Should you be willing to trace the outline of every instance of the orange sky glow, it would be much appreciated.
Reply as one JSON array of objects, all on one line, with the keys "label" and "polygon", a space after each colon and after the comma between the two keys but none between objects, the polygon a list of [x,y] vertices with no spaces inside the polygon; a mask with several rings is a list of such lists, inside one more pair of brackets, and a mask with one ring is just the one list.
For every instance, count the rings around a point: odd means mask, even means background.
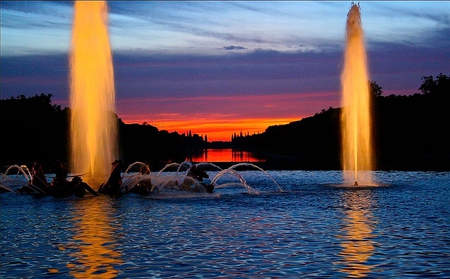
[{"label": "orange sky glow", "polygon": [[[202,136],[208,135],[208,141],[230,141],[233,133],[239,134],[241,130],[245,134],[251,134],[263,132],[269,126],[286,124],[290,122],[299,120],[299,118],[280,118],[276,119],[268,118],[240,119],[232,119],[228,120],[224,119],[215,119],[207,118],[203,119],[183,120],[163,121],[155,120],[148,124],[155,126],[160,130],[166,130],[170,132],[176,131],[181,134],[191,131]],[[122,120],[127,124],[136,123],[141,124],[145,122],[145,118],[141,119]]]},{"label": "orange sky glow", "polygon": [[[259,95],[245,96],[215,96],[175,98],[171,97],[117,100],[117,113],[124,123],[130,124],[134,123],[141,124],[145,122],[156,127],[160,130],[175,131],[181,134],[191,131],[202,136],[207,135],[209,141],[230,141],[233,134],[242,132],[244,135],[264,132],[270,126],[287,124],[305,117],[311,116],[330,106],[338,106],[339,93],[331,92],[309,94],[305,93]],[[335,101],[330,102],[330,97]]]}]

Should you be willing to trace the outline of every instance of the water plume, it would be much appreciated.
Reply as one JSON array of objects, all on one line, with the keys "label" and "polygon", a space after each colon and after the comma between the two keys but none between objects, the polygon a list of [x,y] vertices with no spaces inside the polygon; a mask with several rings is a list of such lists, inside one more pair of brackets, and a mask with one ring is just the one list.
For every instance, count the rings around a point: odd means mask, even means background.
[{"label": "water plume", "polygon": [[71,141],[70,152],[71,157],[70,161],[71,171],[77,173],[87,173],[88,182],[96,188],[107,179],[111,162],[118,158],[117,135],[117,121],[115,117],[115,96],[113,66],[107,26],[108,20],[107,2],[76,1],[74,7],[74,16],[70,57],[70,105],[72,110],[70,124]]},{"label": "water plume", "polygon": [[371,130],[372,129],[368,71],[366,53],[364,43],[364,36],[361,21],[360,6],[353,3],[348,15],[346,29],[346,45],[344,63],[344,68],[341,75],[342,95],[342,108],[341,120],[342,142],[342,163],[346,182],[352,180],[356,186],[359,180],[365,184],[371,184],[371,177],[358,177],[358,172],[363,171],[372,170],[374,165]]}]

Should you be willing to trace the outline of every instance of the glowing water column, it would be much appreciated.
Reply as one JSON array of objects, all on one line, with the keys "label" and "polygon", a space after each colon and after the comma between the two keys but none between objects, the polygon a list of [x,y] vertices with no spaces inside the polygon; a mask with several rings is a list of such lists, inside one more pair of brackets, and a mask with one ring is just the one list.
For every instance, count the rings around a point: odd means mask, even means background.
[{"label": "glowing water column", "polygon": [[[362,28],[359,5],[353,4],[348,14],[346,29],[346,43],[344,67],[341,77],[342,89],[342,113],[341,117],[342,141],[342,163],[346,182],[352,178],[356,186],[358,183],[358,172],[373,169],[373,154],[371,130],[372,131],[370,97],[368,80],[367,61],[364,43],[364,36]],[[371,183],[371,176],[359,177],[365,183]]]},{"label": "glowing water column", "polygon": [[70,105],[72,110],[70,123],[71,143],[71,156],[70,163],[72,173],[82,173],[86,181],[96,187],[107,179],[111,163],[118,157],[117,134],[117,121],[114,113],[115,109],[115,95],[113,66],[107,26],[108,20],[108,10],[106,2],[76,1],[74,8],[74,17],[71,46],[70,61]]}]

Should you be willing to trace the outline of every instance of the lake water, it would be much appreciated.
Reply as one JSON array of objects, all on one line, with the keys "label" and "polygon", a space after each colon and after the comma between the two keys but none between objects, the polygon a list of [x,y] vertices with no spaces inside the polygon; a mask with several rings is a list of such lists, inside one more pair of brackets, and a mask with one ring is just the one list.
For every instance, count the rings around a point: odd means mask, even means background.
[{"label": "lake water", "polygon": [[253,153],[248,151],[240,150],[229,148],[224,148],[222,149],[203,149],[195,153],[190,156],[188,156],[187,160],[193,162],[265,162],[266,159]]},{"label": "lake water", "polygon": [[[382,183],[385,187],[357,188],[343,188],[331,186],[342,182],[341,171],[268,171],[284,191],[280,192],[272,180],[260,171],[238,171],[251,187],[257,190],[260,194],[249,194],[246,188],[238,186],[222,187],[212,194],[166,193],[144,196],[129,194],[118,197],[55,198],[48,196],[36,196],[5,193],[0,194],[1,214],[0,232],[1,242],[1,259],[0,278],[54,277],[67,278],[300,278],[314,277],[321,278],[363,277],[372,278],[450,278],[450,172],[374,172],[375,180]],[[224,178],[218,182],[225,184],[234,177]]]}]

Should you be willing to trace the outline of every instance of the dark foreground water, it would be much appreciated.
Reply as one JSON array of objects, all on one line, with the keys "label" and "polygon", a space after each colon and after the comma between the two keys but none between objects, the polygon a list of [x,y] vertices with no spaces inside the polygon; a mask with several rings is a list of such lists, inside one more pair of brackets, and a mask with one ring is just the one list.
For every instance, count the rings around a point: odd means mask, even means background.
[{"label": "dark foreground water", "polygon": [[330,278],[353,277],[384,278],[414,277],[431,278],[450,278],[450,173],[424,172],[375,172],[376,180],[389,186],[373,188],[338,188],[328,185],[341,183],[341,173],[330,171],[273,171],[269,172],[286,192],[280,193],[274,183],[259,171],[241,171],[242,176],[261,194],[250,194],[242,187],[225,187],[212,194],[194,195],[190,194],[141,196],[130,194],[117,198],[107,196],[59,199],[47,196],[41,197],[5,193],[0,194],[1,210],[0,236],[1,240],[1,260],[0,277],[5,278],[57,277],[104,278],[112,277],[127,278]]}]

